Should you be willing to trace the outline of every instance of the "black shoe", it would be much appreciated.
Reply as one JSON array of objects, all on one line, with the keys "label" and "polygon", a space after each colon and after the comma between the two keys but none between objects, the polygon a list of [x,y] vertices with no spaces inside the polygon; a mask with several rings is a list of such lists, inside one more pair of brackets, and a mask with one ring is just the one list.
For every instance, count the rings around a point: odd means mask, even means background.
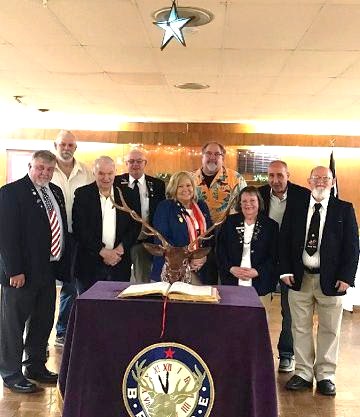
[{"label": "black shoe", "polygon": [[42,383],[56,383],[58,378],[58,374],[50,371],[45,367],[40,371],[34,371],[30,370],[30,371],[26,369],[24,373],[25,376],[30,379],[35,380]]},{"label": "black shoe", "polygon": [[278,368],[278,372],[286,373],[294,371],[295,363],[293,358],[284,357],[280,357],[279,367]]},{"label": "black shoe", "polygon": [[303,390],[307,388],[311,388],[312,386],[312,382],[307,381],[301,377],[297,375],[295,375],[290,378],[290,380],[286,383],[285,388],[288,390]]},{"label": "black shoe", "polygon": [[335,396],[336,394],[336,387],[334,383],[330,380],[326,379],[322,380],[317,382],[317,390],[320,394],[328,396]]},{"label": "black shoe", "polygon": [[18,393],[24,393],[24,394],[37,392],[36,391],[38,390],[38,386],[34,383],[30,381],[25,378],[22,379],[22,380],[15,383],[9,383],[3,382],[4,386],[9,389],[13,392]]}]

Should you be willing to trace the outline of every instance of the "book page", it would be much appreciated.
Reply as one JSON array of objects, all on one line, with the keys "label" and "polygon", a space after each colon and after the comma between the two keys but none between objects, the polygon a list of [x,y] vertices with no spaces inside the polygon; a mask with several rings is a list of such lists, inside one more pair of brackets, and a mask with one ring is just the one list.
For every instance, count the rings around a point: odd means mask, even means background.
[{"label": "book page", "polygon": [[204,296],[204,297],[208,296],[212,296],[212,287],[210,286],[198,286],[178,281],[174,283],[173,283],[170,288],[169,293],[176,293],[189,294],[199,296]]},{"label": "book page", "polygon": [[170,286],[170,284],[166,282],[154,282],[156,283],[137,284],[131,285],[121,292],[117,297],[126,297],[146,295],[153,294],[157,294],[166,295]]}]

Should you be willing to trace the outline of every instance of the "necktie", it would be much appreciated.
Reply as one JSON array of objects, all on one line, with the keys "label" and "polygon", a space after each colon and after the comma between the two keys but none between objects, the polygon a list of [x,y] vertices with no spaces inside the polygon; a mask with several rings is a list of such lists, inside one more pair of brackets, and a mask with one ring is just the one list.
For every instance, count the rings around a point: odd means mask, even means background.
[{"label": "necktie", "polygon": [[141,210],[141,203],[139,187],[137,178],[136,180],[135,178],[133,185],[134,184],[133,188],[134,194],[134,209],[140,217],[142,215]]},{"label": "necktie", "polygon": [[317,250],[319,238],[320,215],[319,211],[321,207],[321,203],[316,203],[314,206],[315,211],[314,211],[312,216],[311,219],[306,242],[305,251],[310,255],[308,256],[313,256]]},{"label": "necktie", "polygon": [[41,187],[40,189],[42,193],[44,200],[49,219],[51,231],[52,238],[51,245],[51,255],[55,257],[59,255],[61,249],[60,238],[61,231],[60,226],[57,215],[52,202],[47,192],[46,187]]}]

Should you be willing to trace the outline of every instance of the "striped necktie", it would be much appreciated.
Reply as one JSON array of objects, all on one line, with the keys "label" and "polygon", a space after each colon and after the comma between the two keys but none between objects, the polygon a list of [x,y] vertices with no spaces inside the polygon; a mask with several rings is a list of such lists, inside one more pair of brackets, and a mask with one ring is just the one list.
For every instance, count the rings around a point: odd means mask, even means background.
[{"label": "striped necktie", "polygon": [[60,240],[61,230],[57,214],[52,202],[48,194],[46,187],[41,187],[40,189],[42,193],[44,200],[49,219],[51,231],[52,238],[51,243],[51,255],[56,258],[59,254],[61,249],[61,244]]}]

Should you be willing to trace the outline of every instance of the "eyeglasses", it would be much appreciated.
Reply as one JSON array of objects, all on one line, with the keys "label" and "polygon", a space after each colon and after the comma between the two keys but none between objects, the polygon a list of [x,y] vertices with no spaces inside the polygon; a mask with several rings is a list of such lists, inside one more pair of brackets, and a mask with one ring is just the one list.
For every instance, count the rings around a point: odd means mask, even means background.
[{"label": "eyeglasses", "polygon": [[205,154],[203,155],[206,155],[208,157],[215,156],[216,158],[220,158],[218,157],[223,156],[223,154],[219,152],[213,152],[207,151],[203,153]]},{"label": "eyeglasses", "polygon": [[143,159],[131,159],[126,162],[130,164],[136,164],[134,163],[140,164],[146,161]]},{"label": "eyeglasses", "polygon": [[327,176],[311,176],[310,179],[315,182],[327,182],[331,180],[332,180],[332,178]]}]

